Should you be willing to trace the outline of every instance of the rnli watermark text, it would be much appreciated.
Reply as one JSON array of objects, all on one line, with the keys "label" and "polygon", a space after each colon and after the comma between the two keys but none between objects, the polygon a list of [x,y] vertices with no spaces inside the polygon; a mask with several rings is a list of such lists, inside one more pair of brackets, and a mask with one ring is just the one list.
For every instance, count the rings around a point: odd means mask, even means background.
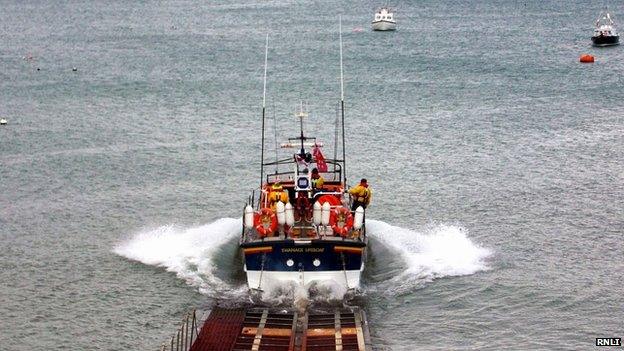
[{"label": "rnli watermark text", "polygon": [[622,338],[596,338],[596,342],[595,345],[598,346],[622,346],[621,339]]}]

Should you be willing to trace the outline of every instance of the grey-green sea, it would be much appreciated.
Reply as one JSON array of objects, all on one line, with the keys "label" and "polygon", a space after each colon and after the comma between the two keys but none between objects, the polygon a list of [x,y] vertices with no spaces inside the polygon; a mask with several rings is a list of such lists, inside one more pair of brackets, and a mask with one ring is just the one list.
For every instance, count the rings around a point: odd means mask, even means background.
[{"label": "grey-green sea", "polygon": [[[0,131],[0,350],[155,350],[175,332],[184,314],[195,307],[209,309],[215,302],[238,305],[249,301],[238,245],[243,207],[251,190],[260,184],[260,145],[265,39],[268,34],[266,159],[275,158],[275,146],[299,129],[294,114],[302,101],[310,114],[305,129],[325,142],[326,157],[334,155],[334,123],[340,102],[339,15],[342,19],[344,69],[347,178],[351,185],[366,177],[375,195],[366,217],[371,246],[361,289],[351,302],[366,310],[375,350],[594,350],[596,337],[624,337],[624,124],[624,48],[591,48],[590,35],[603,4],[597,2],[481,0],[403,1],[392,3],[398,25],[396,32],[373,32],[369,26],[379,1],[164,1],[4,0],[0,6],[0,116],[9,122]],[[344,304],[334,291],[321,289],[309,294],[313,304]],[[266,304],[291,305],[294,292],[285,287],[265,296]],[[609,7],[617,25],[624,17],[624,6],[616,2]],[[594,64],[578,63],[584,52],[596,56]]]}]

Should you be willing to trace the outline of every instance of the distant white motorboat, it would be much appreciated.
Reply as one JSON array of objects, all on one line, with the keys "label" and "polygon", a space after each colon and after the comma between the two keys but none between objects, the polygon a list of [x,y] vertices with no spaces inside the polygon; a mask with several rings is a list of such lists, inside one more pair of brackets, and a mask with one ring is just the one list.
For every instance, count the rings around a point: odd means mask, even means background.
[{"label": "distant white motorboat", "polygon": [[594,34],[591,39],[594,46],[608,46],[619,45],[619,35],[616,30],[614,22],[608,10],[599,17],[595,24]]},{"label": "distant white motorboat", "polygon": [[387,7],[381,7],[375,14],[374,20],[372,22],[372,29],[375,31],[392,31],[396,30],[396,23],[393,12]]},{"label": "distant white motorboat", "polygon": [[0,119],[0,125],[6,125],[8,122],[6,119]]}]

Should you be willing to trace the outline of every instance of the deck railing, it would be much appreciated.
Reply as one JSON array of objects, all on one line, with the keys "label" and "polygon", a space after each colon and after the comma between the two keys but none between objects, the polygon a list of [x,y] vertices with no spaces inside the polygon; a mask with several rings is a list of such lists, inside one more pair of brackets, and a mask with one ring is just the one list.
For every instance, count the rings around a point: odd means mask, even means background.
[{"label": "deck railing", "polygon": [[159,351],[186,351],[190,350],[193,343],[197,338],[198,331],[197,311],[194,309],[186,315],[177,331],[177,333],[172,336],[169,342],[164,342]]}]

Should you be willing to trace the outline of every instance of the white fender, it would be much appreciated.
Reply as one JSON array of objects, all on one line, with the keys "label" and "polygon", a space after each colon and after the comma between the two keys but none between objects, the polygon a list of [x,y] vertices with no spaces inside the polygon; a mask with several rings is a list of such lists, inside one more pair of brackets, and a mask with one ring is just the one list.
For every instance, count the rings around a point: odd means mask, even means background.
[{"label": "white fender", "polygon": [[244,226],[249,229],[253,227],[254,217],[254,213],[253,208],[249,205],[247,205],[244,210]]},{"label": "white fender", "polygon": [[356,210],[355,212],[353,228],[356,230],[357,230],[361,229],[363,225],[364,215],[364,210],[362,206],[359,206]]},{"label": "white fender", "polygon": [[295,221],[294,218],[294,210],[292,205],[288,202],[285,206],[285,215],[286,223],[287,225],[292,227],[293,226]]},{"label": "white fender", "polygon": [[321,204],[317,201],[316,201],[313,206],[313,223],[316,225],[320,225],[322,221],[322,209]]},{"label": "white fender", "polygon": [[326,226],[329,225],[330,219],[330,214],[331,208],[329,202],[326,202],[322,204],[321,223]]},{"label": "white fender", "polygon": [[276,205],[276,212],[277,220],[279,225],[284,225],[286,221],[285,208],[284,203],[280,201],[278,201]]}]

